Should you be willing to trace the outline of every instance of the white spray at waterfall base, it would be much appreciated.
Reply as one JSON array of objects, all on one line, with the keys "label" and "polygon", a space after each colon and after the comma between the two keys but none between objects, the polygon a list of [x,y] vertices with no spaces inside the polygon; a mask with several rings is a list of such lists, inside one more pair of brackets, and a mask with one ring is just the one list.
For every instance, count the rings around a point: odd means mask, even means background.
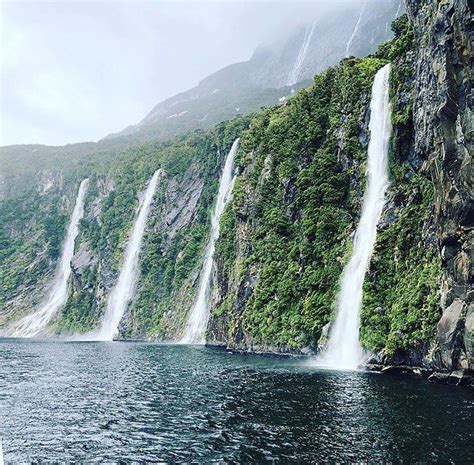
[{"label": "white spray at waterfall base", "polygon": [[218,196],[211,220],[211,231],[209,241],[206,248],[205,257],[201,273],[197,298],[190,312],[184,337],[182,338],[181,343],[188,344],[205,344],[205,334],[209,317],[209,296],[211,284],[211,276],[215,244],[219,236],[219,221],[225,207],[229,200],[234,182],[233,173],[234,161],[240,139],[236,139],[226,159],[220,181]]},{"label": "white spray at waterfall base", "polygon": [[128,305],[135,292],[135,287],[138,274],[139,256],[143,237],[154,194],[156,189],[161,172],[160,168],[153,175],[148,185],[143,199],[137,211],[136,218],[126,248],[122,266],[117,283],[110,294],[107,303],[106,311],[98,335],[91,339],[110,341],[116,336],[119,324]]},{"label": "white spray at waterfall base", "polygon": [[391,129],[391,110],[389,102],[389,85],[390,65],[386,65],[377,72],[372,86],[371,111],[369,128],[370,132],[370,140],[368,148],[368,162],[367,185],[363,202],[361,218],[354,237],[352,254],[349,262],[344,270],[337,305],[337,315],[330,332],[330,336],[326,349],[317,360],[317,365],[329,368],[355,370],[363,363],[363,351],[359,340],[360,314],[362,302],[363,283],[376,240],[377,225],[380,219],[385,202],[385,194],[389,184],[388,173],[388,152]]},{"label": "white spray at waterfall base", "polygon": [[62,247],[60,259],[55,274],[52,287],[46,299],[35,312],[22,318],[16,325],[9,336],[14,337],[33,337],[39,334],[47,325],[51,319],[56,313],[67,301],[67,285],[71,270],[70,263],[74,253],[74,246],[78,231],[79,222],[84,213],[84,199],[89,180],[85,178],[81,183],[78,192],[75,204],[71,218]]}]

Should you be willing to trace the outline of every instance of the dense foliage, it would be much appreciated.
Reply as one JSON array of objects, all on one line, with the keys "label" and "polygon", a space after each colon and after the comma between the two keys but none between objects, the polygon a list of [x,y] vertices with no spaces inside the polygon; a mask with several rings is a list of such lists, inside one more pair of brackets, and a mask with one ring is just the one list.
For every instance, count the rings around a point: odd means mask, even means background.
[{"label": "dense foliage", "polygon": [[374,73],[388,60],[392,61],[391,93],[394,129],[390,165],[392,183],[389,195],[398,214],[379,232],[375,254],[365,285],[361,334],[364,346],[375,351],[383,349],[389,354],[419,346],[432,339],[439,314],[437,308],[440,266],[436,250],[423,239],[423,229],[428,227],[433,197],[432,183],[419,171],[420,163],[409,159],[413,138],[411,107],[410,52],[413,42],[412,28],[405,15],[393,23],[394,40],[382,45],[374,56],[363,59],[346,59],[339,66],[316,77],[312,88],[301,92],[284,106],[261,113],[252,120],[250,128],[242,135],[241,174],[236,184],[233,204],[222,219],[222,236],[217,248],[224,272],[221,281],[221,298],[214,313],[211,332],[226,333],[228,343],[255,346],[298,348],[308,345],[316,348],[324,327],[332,318],[342,268],[349,255],[351,233],[356,227],[365,180],[365,165],[367,142],[367,110]]},{"label": "dense foliage", "polygon": [[413,148],[414,135],[412,111],[413,56],[409,54],[413,46],[413,31],[405,15],[393,24],[397,39],[382,47],[379,52],[387,53],[393,60],[390,84],[391,93],[393,132],[390,164],[391,184],[389,191],[389,208],[385,214],[384,227],[379,232],[369,275],[365,283],[361,335],[364,345],[372,351],[384,350],[389,356],[424,347],[435,336],[436,324],[440,317],[439,306],[439,297],[441,265],[435,242],[429,240],[429,230],[433,228],[432,219],[434,200],[434,187],[426,171],[422,169],[422,161],[416,157]]},{"label": "dense foliage", "polygon": [[[384,61],[374,58],[345,60],[341,65],[317,76],[313,87],[298,94],[284,106],[261,113],[252,120],[250,128],[243,133],[240,162],[242,173],[236,184],[232,208],[224,216],[218,250],[229,279],[238,285],[250,277],[256,284],[241,314],[234,310],[238,305],[230,294],[213,314],[217,325],[226,324],[230,342],[240,333],[244,333],[248,343],[296,348],[306,345],[316,346],[323,327],[330,321],[348,242],[359,209],[361,188],[359,181],[363,178],[366,141],[365,113],[373,76]],[[233,249],[242,236],[248,247],[244,259],[236,263]]]},{"label": "dense foliage", "polygon": [[[239,117],[210,131],[196,131],[173,142],[150,144],[126,152],[114,162],[106,173],[108,188],[102,176],[92,178],[86,201],[86,212],[91,211],[93,202],[102,197],[99,215],[91,215],[81,223],[81,233],[77,241],[86,246],[95,259],[82,270],[72,295],[62,312],[58,325],[58,330],[77,331],[83,332],[93,329],[99,322],[106,303],[105,299],[96,299],[97,295],[108,292],[117,279],[126,245],[139,200],[139,196],[156,169],[161,168],[164,173],[154,197],[154,206],[148,222],[141,258],[141,271],[136,294],[124,335],[132,337],[141,337],[152,334],[164,336],[169,329],[161,320],[164,312],[174,303],[177,315],[176,295],[199,263],[207,238],[211,209],[217,188],[220,166],[231,144],[247,123],[247,119]],[[169,237],[165,221],[169,209],[174,207],[169,202],[170,189],[177,197],[185,195],[186,184],[192,181],[188,173],[196,174],[203,186],[195,212],[173,237]]]},{"label": "dense foliage", "polygon": [[[413,31],[405,15],[393,23],[395,38],[367,58],[348,58],[314,78],[314,85],[297,93],[283,104],[247,118],[238,117],[207,131],[196,131],[167,142],[134,145],[121,152],[100,154],[97,149],[65,169],[66,177],[48,192],[33,190],[0,203],[1,307],[18,297],[23,303],[15,307],[19,313],[37,302],[57,260],[79,180],[87,175],[90,179],[76,250],[69,300],[54,323],[57,332],[85,332],[96,328],[104,311],[107,296],[116,281],[140,196],[154,171],[161,167],[165,174],[158,185],[140,256],[140,274],[135,297],[122,322],[121,334],[125,337],[171,339],[180,335],[196,291],[222,164],[234,138],[241,137],[233,199],[221,218],[221,234],[217,246],[213,304],[209,336],[213,342],[289,349],[316,348],[333,316],[340,275],[351,251],[351,236],[356,227],[364,191],[370,94],[375,72],[388,61],[392,62],[391,91],[394,130],[391,144],[389,201],[381,223],[371,267],[365,283],[360,336],[365,347],[391,355],[425,345],[432,339],[436,323],[440,265],[435,245],[427,241],[434,189],[413,152],[412,90],[412,64]],[[31,299],[24,297],[29,289],[36,289]]]},{"label": "dense foliage", "polygon": [[[46,280],[50,275],[59,255],[67,221],[73,207],[70,201],[75,194],[74,189],[74,179],[68,179],[67,184],[72,187],[67,191],[67,196],[63,198],[59,189],[53,189],[43,192],[41,186],[37,189],[31,189],[16,198],[0,201],[0,307],[7,308],[8,302],[22,295],[29,287],[34,287],[33,298],[41,292]],[[3,318],[11,312],[3,312]]]}]

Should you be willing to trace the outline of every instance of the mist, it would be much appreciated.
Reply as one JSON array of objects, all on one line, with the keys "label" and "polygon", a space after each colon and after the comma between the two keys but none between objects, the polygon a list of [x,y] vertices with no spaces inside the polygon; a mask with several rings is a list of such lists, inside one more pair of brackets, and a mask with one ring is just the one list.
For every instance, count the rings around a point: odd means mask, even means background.
[{"label": "mist", "polygon": [[229,64],[249,59],[256,47],[282,39],[298,24],[329,14],[344,14],[344,8],[361,2],[351,0],[334,2],[322,1],[305,2],[235,1],[81,2],[5,2],[1,4],[1,122],[0,145],[35,143],[55,145],[100,139],[142,119],[156,103],[195,85],[204,77]]}]

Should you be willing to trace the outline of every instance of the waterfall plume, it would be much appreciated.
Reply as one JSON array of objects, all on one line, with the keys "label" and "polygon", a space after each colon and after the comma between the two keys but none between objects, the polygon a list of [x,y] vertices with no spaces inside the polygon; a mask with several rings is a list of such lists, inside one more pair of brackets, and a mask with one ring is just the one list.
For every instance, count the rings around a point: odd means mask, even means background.
[{"label": "waterfall plume", "polygon": [[189,344],[205,344],[205,333],[209,317],[209,296],[211,284],[211,276],[215,244],[219,236],[219,224],[220,218],[229,199],[232,190],[234,178],[232,177],[235,157],[240,139],[236,139],[226,159],[220,181],[218,196],[211,220],[211,231],[209,241],[206,248],[205,257],[201,272],[197,298],[190,312],[185,333],[180,343]]},{"label": "waterfall plume", "polygon": [[352,45],[354,39],[358,32],[362,18],[364,11],[366,6],[367,0],[365,0],[363,4],[356,23],[352,33],[346,45],[345,56],[345,57],[349,57],[350,49]]},{"label": "waterfall plume", "polygon": [[390,65],[386,65],[377,72],[373,83],[370,107],[371,111],[369,127],[370,131],[370,140],[368,148],[368,159],[367,186],[364,196],[361,217],[354,237],[352,254],[349,262],[344,269],[338,298],[336,318],[331,329],[327,346],[325,350],[317,360],[317,365],[337,369],[357,369],[363,362],[363,352],[359,339],[360,316],[364,278],[369,264],[376,238],[377,227],[385,202],[385,194],[389,184],[388,173],[388,152],[391,129],[391,109],[389,101],[389,85]]},{"label": "waterfall plume", "polygon": [[117,333],[119,324],[126,309],[135,291],[136,282],[138,274],[139,259],[139,255],[143,237],[154,194],[161,174],[161,169],[158,169],[154,174],[149,182],[143,199],[137,210],[136,216],[125,252],[122,267],[120,271],[118,281],[108,297],[106,311],[98,334],[96,339],[103,340],[112,340]]},{"label": "waterfall plume", "polygon": [[54,277],[52,286],[45,301],[39,307],[35,312],[22,318],[15,326],[9,336],[14,337],[33,337],[41,333],[55,314],[67,302],[67,285],[69,277],[71,273],[71,267],[70,263],[74,253],[75,240],[78,234],[79,222],[83,216],[84,212],[84,199],[89,181],[89,179],[84,179],[80,184],[75,204],[69,225],[66,232],[66,236],[61,249],[61,254]]},{"label": "waterfall plume", "polygon": [[299,81],[302,67],[307,55],[309,46],[314,32],[315,26],[315,21],[311,26],[307,26],[303,40],[302,44],[293,67],[288,77],[287,81],[287,85],[289,86],[293,85]]}]

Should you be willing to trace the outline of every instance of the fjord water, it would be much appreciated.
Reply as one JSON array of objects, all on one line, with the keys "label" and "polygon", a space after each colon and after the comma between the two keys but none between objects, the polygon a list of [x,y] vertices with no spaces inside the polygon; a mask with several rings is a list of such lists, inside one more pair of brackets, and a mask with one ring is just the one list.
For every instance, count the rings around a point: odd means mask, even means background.
[{"label": "fjord water", "polygon": [[362,302],[363,284],[365,276],[376,240],[377,226],[385,203],[385,194],[389,184],[388,173],[388,152],[391,129],[391,110],[389,100],[389,87],[390,65],[386,65],[377,72],[372,87],[371,109],[369,126],[370,136],[368,152],[367,185],[363,201],[361,217],[354,237],[352,254],[348,263],[343,272],[337,306],[336,318],[331,329],[327,346],[325,351],[317,361],[318,365],[338,369],[357,369],[363,361],[363,353],[359,338],[360,314]]},{"label": "fjord water", "polygon": [[0,341],[0,432],[7,463],[102,463],[158,461],[169,463],[261,463],[274,460],[280,463],[301,463],[358,461],[408,463],[474,463],[474,445],[472,441],[472,394],[467,388],[429,384],[424,380],[356,372],[317,371],[296,360],[234,355],[200,346],[165,346],[149,344],[113,342],[36,342],[32,340],[4,339]]},{"label": "fjord water", "polygon": [[220,181],[219,190],[215,207],[212,215],[210,237],[206,249],[203,265],[201,270],[199,286],[196,300],[190,312],[185,332],[181,342],[187,344],[205,344],[205,333],[209,317],[209,297],[215,244],[219,236],[219,228],[220,218],[229,199],[231,194],[234,180],[233,175],[235,156],[238,149],[239,139],[236,139],[233,144],[226,158]]},{"label": "fjord water", "polygon": [[130,301],[134,294],[136,282],[138,274],[139,255],[145,229],[153,198],[161,173],[161,169],[158,169],[153,175],[148,184],[144,197],[139,206],[129,239],[128,243],[126,247],[122,266],[117,283],[108,298],[106,310],[98,337],[99,340],[112,340],[117,333],[119,324],[126,309]]},{"label": "fjord water", "polygon": [[71,218],[66,232],[66,236],[63,243],[60,257],[51,288],[44,302],[40,305],[38,309],[31,314],[24,317],[18,322],[9,334],[13,337],[34,337],[43,331],[51,319],[56,313],[67,301],[67,285],[69,277],[71,273],[71,267],[70,263],[74,253],[75,240],[78,234],[79,222],[83,216],[84,212],[84,197],[90,180],[84,179],[80,184]]}]

